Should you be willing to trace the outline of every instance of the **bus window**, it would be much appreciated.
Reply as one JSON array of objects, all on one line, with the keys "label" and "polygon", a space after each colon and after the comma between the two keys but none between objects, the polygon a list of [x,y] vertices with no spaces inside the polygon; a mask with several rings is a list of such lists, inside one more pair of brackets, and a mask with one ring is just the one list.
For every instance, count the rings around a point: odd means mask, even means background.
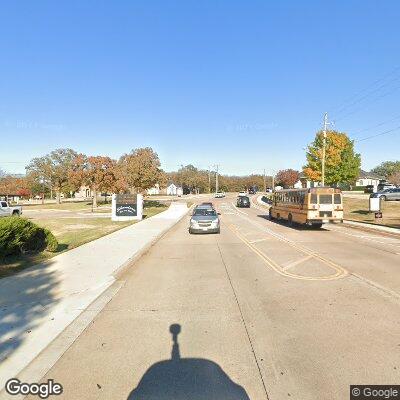
[{"label": "bus window", "polygon": [[310,199],[310,203],[313,204],[317,204],[318,200],[317,199],[317,194],[311,194]]},{"label": "bus window", "polygon": [[342,203],[341,196],[340,194],[334,194],[334,204],[340,204]]},{"label": "bus window", "polygon": [[332,204],[332,195],[328,194],[330,195],[325,195],[321,194],[320,196],[319,194],[319,204]]}]

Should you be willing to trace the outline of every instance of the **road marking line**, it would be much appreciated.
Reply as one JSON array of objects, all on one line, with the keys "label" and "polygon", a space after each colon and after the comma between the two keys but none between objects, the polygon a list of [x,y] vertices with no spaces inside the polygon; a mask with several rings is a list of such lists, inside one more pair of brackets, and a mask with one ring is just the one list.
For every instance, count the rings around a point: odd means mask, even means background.
[{"label": "road marking line", "polygon": [[[330,261],[325,259],[317,254],[309,251],[308,254],[312,257],[317,258],[325,264],[329,265],[332,269],[336,270],[336,273],[330,275],[317,277],[313,277],[295,274],[289,272],[283,271],[281,266],[280,266],[273,260],[255,246],[250,243],[245,237],[240,234],[238,228],[231,224],[227,226],[237,235],[237,237],[241,240],[252,250],[261,258],[262,258],[267,265],[280,275],[300,280],[319,281],[326,281],[339,279],[348,275],[348,271],[336,264]],[[301,249],[298,250],[302,251]]]},{"label": "road marking line", "polygon": [[232,201],[231,203],[234,208],[234,209],[236,212],[246,216],[247,216],[249,215],[241,210],[238,210],[234,203]]},{"label": "road marking line", "polygon": [[378,243],[387,245],[396,246],[396,247],[400,246],[400,243],[392,243],[379,240],[375,240],[375,238],[377,238],[382,239],[379,237],[373,236],[369,236],[352,234],[347,232],[342,232],[343,228],[338,228],[340,229],[332,229],[332,231],[338,232],[343,234],[346,235],[358,238],[367,240]]},{"label": "road marking line", "polygon": [[248,242],[252,244],[260,242],[265,241],[268,239],[266,238],[259,238],[261,239],[256,239]]},{"label": "road marking line", "polygon": [[298,265],[312,258],[314,258],[310,255],[307,256],[302,258],[298,260],[292,262],[283,267],[282,268],[283,271],[286,271],[288,269]]},{"label": "road marking line", "polygon": [[386,288],[375,282],[361,276],[355,273],[350,274],[364,283],[392,297],[395,297],[396,299],[400,299],[400,294],[390,289]]}]

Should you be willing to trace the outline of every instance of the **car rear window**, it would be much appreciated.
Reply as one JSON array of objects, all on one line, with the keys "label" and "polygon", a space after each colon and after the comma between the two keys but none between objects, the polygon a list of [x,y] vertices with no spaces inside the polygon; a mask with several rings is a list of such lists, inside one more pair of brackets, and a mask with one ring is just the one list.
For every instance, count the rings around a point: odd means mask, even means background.
[{"label": "car rear window", "polygon": [[213,210],[209,209],[196,209],[194,213],[195,216],[215,216],[216,214],[217,213]]},{"label": "car rear window", "polygon": [[332,195],[319,195],[319,204],[332,204]]}]

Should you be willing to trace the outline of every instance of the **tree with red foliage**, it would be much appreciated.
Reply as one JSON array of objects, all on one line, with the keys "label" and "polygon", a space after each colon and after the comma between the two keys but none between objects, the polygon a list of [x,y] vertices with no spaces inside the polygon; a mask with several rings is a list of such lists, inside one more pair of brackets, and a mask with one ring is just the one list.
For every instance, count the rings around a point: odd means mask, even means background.
[{"label": "tree with red foliage", "polygon": [[276,178],[276,182],[280,185],[286,188],[290,188],[294,186],[295,183],[299,180],[300,176],[299,172],[295,170],[291,169],[284,169],[286,170],[281,170],[277,172]]}]

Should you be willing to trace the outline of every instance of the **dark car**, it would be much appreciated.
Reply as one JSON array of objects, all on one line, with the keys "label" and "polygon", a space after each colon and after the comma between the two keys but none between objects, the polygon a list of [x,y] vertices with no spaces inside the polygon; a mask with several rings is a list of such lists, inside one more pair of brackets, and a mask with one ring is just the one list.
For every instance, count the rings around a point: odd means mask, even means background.
[{"label": "dark car", "polygon": [[367,185],[366,187],[365,185],[364,193],[374,193],[374,185]]},{"label": "dark car", "polygon": [[237,199],[237,204],[236,202],[237,207],[245,207],[249,208],[250,206],[250,201],[249,197],[245,196],[239,196]]}]

